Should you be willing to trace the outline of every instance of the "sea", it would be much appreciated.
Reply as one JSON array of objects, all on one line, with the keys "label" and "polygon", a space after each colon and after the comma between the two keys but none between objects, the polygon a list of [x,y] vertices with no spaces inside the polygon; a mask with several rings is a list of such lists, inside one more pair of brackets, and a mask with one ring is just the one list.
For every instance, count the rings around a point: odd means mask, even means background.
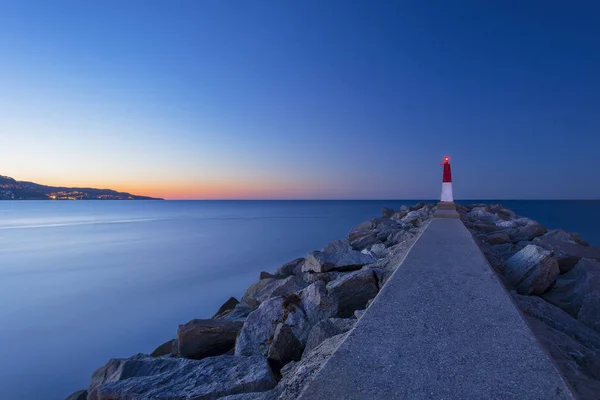
[{"label": "sea", "polygon": [[[352,226],[381,215],[381,208],[415,204],[419,200],[365,201],[0,201],[0,400],[63,400],[73,391],[86,388],[94,370],[113,358],[127,357],[137,353],[150,353],[160,344],[175,337],[178,325],[195,318],[210,318],[229,296],[241,297],[248,286],[257,280],[261,271],[273,271],[281,264],[321,248],[330,241],[345,237]],[[559,228],[578,233],[592,245],[600,245],[600,201],[475,201],[459,203],[500,203],[551,228]]]}]

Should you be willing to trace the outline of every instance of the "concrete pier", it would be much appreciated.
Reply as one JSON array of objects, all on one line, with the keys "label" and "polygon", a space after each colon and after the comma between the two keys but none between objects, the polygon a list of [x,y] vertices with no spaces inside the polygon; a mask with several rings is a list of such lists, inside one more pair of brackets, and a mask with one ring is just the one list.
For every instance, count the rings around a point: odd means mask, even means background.
[{"label": "concrete pier", "polygon": [[300,396],[301,400],[335,399],[574,399],[571,390],[537,341],[507,292],[497,278],[468,231],[459,218],[449,216],[455,210],[443,208],[441,216],[434,218],[362,318]]}]

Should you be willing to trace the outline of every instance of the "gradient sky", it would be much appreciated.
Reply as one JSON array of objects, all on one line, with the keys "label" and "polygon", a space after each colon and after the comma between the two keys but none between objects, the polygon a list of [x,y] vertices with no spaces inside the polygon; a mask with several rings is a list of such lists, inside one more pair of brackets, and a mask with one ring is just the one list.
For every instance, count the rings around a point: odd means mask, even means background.
[{"label": "gradient sky", "polygon": [[253,1],[153,0],[52,1],[0,0],[0,174],[52,185],[107,187],[166,198],[303,198],[323,199],[434,198],[439,197],[442,156],[451,156],[456,198],[600,198],[600,3],[593,1],[382,1],[342,0]]}]

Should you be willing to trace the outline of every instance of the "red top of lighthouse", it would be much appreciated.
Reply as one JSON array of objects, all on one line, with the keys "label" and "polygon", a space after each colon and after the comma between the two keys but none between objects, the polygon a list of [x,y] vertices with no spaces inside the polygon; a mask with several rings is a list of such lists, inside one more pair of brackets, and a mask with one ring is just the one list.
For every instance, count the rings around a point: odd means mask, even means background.
[{"label": "red top of lighthouse", "polygon": [[444,160],[443,167],[444,165],[443,176],[443,183],[450,182],[452,182],[451,174],[451,170],[449,162],[449,157],[445,157]]}]

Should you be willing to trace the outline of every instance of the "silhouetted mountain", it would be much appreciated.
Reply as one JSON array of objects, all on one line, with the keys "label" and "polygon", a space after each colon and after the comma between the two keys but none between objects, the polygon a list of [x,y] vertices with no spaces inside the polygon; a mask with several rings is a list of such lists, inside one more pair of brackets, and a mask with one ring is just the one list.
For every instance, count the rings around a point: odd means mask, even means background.
[{"label": "silhouetted mountain", "polygon": [[36,183],[23,181],[17,181],[10,177],[0,175],[0,200],[104,200],[161,200],[163,199],[135,195],[124,192],[119,192],[109,189],[79,188],[57,187],[42,185]]}]

